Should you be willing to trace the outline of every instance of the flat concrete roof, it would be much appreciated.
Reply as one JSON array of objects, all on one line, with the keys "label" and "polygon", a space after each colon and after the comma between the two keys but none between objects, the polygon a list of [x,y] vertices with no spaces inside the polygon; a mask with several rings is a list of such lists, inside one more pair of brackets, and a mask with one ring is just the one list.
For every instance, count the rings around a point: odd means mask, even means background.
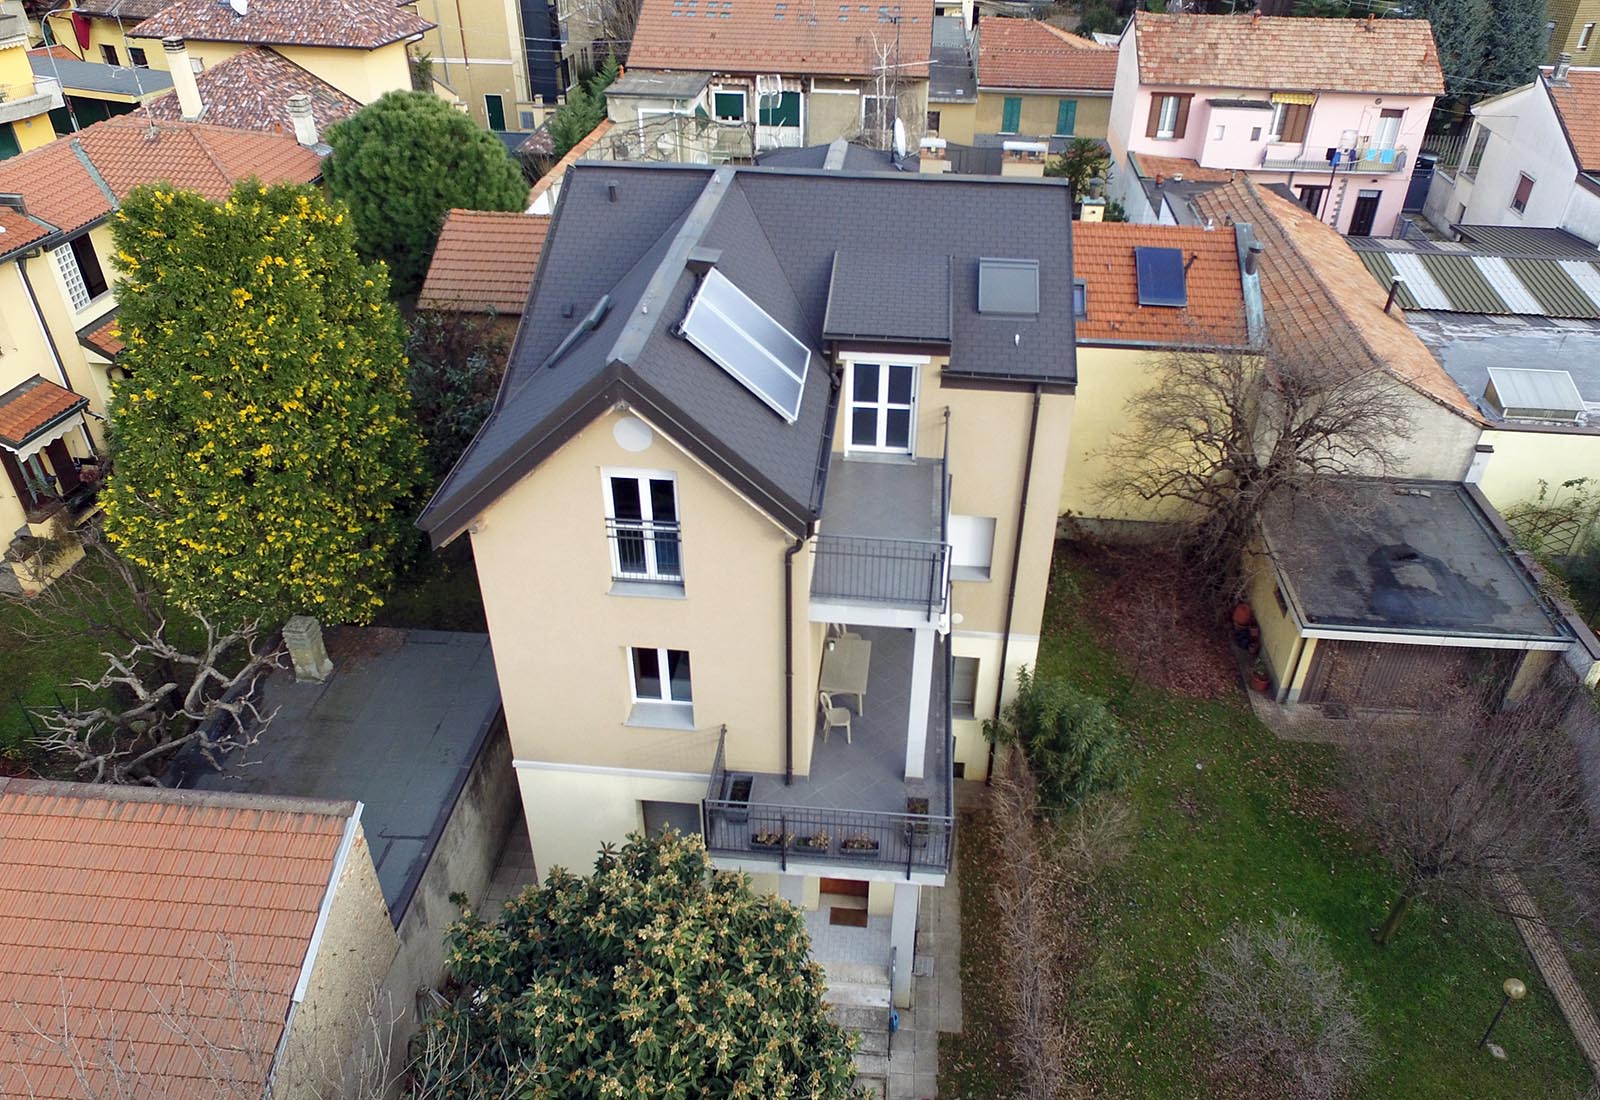
[{"label": "flat concrete roof", "polygon": [[711,76],[710,72],[688,72],[636,69],[630,69],[606,89],[606,94],[627,97],[664,98],[678,100],[691,99],[699,95],[710,82]]},{"label": "flat concrete roof", "polygon": [[172,83],[169,72],[141,67],[125,67],[56,58],[49,55],[29,54],[29,60],[34,77],[59,78],[65,93],[90,92],[127,96],[137,99],[171,91]]},{"label": "flat concrete roof", "polygon": [[1407,311],[1406,321],[1466,395],[1495,427],[1527,427],[1533,430],[1558,430],[1566,432],[1592,432],[1600,430],[1600,416],[1593,416],[1587,425],[1544,426],[1529,421],[1506,421],[1484,400],[1490,367],[1513,366],[1536,369],[1567,371],[1587,403],[1600,403],[1600,323],[1584,320],[1566,320],[1537,317],[1489,317],[1413,311]]},{"label": "flat concrete roof", "polygon": [[488,635],[379,628],[341,628],[327,635],[336,671],[326,684],[296,683],[289,668],[275,673],[263,686],[262,713],[278,712],[248,758],[253,762],[231,774],[199,773],[195,788],[362,801],[362,825],[393,920],[398,923],[500,709],[499,690]]},{"label": "flat concrete roof", "polygon": [[1561,641],[1572,636],[1539,598],[1535,580],[1511,550],[1497,516],[1466,486],[1454,482],[1348,478],[1335,481],[1329,502],[1280,503],[1269,508],[1262,523],[1268,546],[1306,627],[1506,640]]}]

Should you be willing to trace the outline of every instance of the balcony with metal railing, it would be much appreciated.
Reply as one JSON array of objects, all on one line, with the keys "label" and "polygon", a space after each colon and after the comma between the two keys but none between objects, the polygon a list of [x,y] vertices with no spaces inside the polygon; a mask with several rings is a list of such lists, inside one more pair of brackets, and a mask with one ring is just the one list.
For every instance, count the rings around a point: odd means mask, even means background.
[{"label": "balcony with metal railing", "polygon": [[741,866],[769,865],[783,872],[799,865],[837,866],[842,877],[850,871],[889,873],[899,878],[947,873],[953,852],[953,750],[950,694],[951,654],[943,640],[934,645],[922,778],[906,778],[907,734],[912,699],[913,638],[910,629],[863,628],[860,633],[872,643],[872,679],[859,714],[852,714],[849,740],[842,729],[833,729],[825,742],[816,731],[809,773],[786,784],[782,775],[741,771],[723,743],[719,744],[703,808],[705,842],[712,855]]},{"label": "balcony with metal railing", "polygon": [[1338,150],[1338,164],[1328,161],[1325,150],[1318,150],[1318,155],[1272,156],[1270,149],[1264,151],[1261,167],[1264,171],[1319,172],[1343,174],[1389,174],[1404,171],[1408,165],[1407,149],[1402,146],[1380,148],[1354,148]]},{"label": "balcony with metal railing", "polygon": [[852,610],[910,611],[933,622],[946,610],[950,585],[948,428],[944,453],[939,459],[831,455],[818,536],[813,540],[812,621],[861,622]]},{"label": "balcony with metal railing", "polygon": [[681,527],[677,522],[608,518],[606,522],[607,536],[611,551],[613,580],[616,585],[653,587],[682,590],[683,584]]},{"label": "balcony with metal railing", "polygon": [[29,81],[9,84],[0,84],[0,124],[22,121],[62,107],[63,101],[60,84],[53,79],[40,77]]}]

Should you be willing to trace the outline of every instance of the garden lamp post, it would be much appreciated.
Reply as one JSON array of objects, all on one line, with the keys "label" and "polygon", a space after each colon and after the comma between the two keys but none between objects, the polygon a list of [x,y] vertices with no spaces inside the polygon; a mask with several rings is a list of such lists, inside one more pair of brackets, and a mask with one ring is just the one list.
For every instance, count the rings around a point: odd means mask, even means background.
[{"label": "garden lamp post", "polygon": [[1495,1027],[1500,1020],[1509,1003],[1513,1001],[1520,1001],[1526,994],[1525,984],[1517,978],[1509,978],[1504,981],[1502,988],[1504,996],[1498,1009],[1477,1046],[1481,1049],[1486,1046]]}]

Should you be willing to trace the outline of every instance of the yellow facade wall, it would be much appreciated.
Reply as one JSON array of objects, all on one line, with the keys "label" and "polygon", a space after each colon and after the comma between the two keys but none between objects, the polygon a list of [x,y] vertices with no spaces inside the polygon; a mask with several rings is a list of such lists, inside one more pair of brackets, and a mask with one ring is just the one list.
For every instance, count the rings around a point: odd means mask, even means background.
[{"label": "yellow facade wall", "polygon": [[1255,553],[1249,561],[1250,581],[1248,600],[1261,631],[1261,655],[1268,663],[1272,686],[1277,690],[1291,680],[1301,654],[1304,641],[1291,615],[1279,607],[1276,594],[1277,580],[1272,562],[1265,554]]},{"label": "yellow facade wall", "polygon": [[976,127],[977,109],[976,103],[929,102],[928,109],[930,113],[937,112],[939,116],[937,127],[929,127],[930,132],[952,143],[966,145],[971,144],[977,131]]},{"label": "yellow facade wall", "polygon": [[[617,843],[627,834],[644,829],[642,801],[697,803],[707,795],[705,778],[673,778],[654,775],[550,770],[519,767],[517,772],[536,870],[542,881],[557,865],[578,874],[589,874],[603,842]],[[709,754],[701,767],[709,769]],[[566,695],[587,693],[581,688]],[[583,740],[580,733],[573,733],[574,740]]]},{"label": "yellow facade wall", "polygon": [[548,33],[540,30],[524,31],[517,3],[506,0],[460,0],[459,4],[442,0],[426,0],[417,6],[419,14],[438,25],[415,45],[416,54],[430,56],[435,80],[451,90],[467,107],[469,113],[481,126],[489,126],[484,96],[497,94],[502,100],[508,129],[519,130],[518,106],[530,103],[523,49],[525,33],[535,35]]},{"label": "yellow facade wall", "polygon": [[1600,434],[1590,434],[1491,429],[1483,432],[1479,442],[1495,448],[1483,472],[1480,489],[1500,511],[1537,498],[1541,478],[1553,493],[1563,481],[1575,478],[1600,476]]},{"label": "yellow facade wall", "polygon": [[1049,93],[980,89],[974,119],[975,132],[985,134],[1000,133],[1003,119],[1004,100],[1017,97],[1022,100],[1019,126],[1015,133],[1025,136],[1054,137],[1060,101],[1064,99],[1076,100],[1077,104],[1072,136],[1104,138],[1108,131],[1111,96],[1066,92]]},{"label": "yellow facade wall", "polygon": [[102,48],[108,46],[115,50],[118,64],[125,66],[132,65],[132,49],[143,49],[148,67],[165,71],[169,68],[164,51],[159,40],[133,38],[128,32],[134,29],[138,20],[125,20],[120,23],[117,19],[100,16],[89,16],[90,31],[88,47],[80,49],[73,27],[70,11],[65,11],[50,16],[48,22],[53,40],[84,60],[96,63],[107,63]]},{"label": "yellow facade wall", "polygon": [[[768,773],[783,771],[783,552],[789,541],[785,532],[657,431],[648,450],[632,454],[617,443],[612,430],[623,415],[614,412],[598,418],[484,511],[472,539],[491,632],[501,642],[496,660],[514,757],[525,760],[675,771],[709,771],[715,730],[726,724],[728,767]],[[684,576],[682,599],[611,595],[612,565],[606,532],[602,469],[670,472],[677,480]],[[702,733],[628,726],[631,696],[628,662],[630,645],[682,649],[690,653],[694,727]]]}]

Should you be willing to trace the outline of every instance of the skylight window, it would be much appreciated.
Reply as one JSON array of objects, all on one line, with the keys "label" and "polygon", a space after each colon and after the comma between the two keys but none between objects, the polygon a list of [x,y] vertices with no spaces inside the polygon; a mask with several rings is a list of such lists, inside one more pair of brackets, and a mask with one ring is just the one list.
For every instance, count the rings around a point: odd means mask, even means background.
[{"label": "skylight window", "polygon": [[707,271],[680,329],[687,340],[791,424],[797,418],[811,351],[713,267]]},{"label": "skylight window", "polygon": [[1500,415],[1508,419],[1527,419],[1551,421],[1577,421],[1584,418],[1586,410],[1585,402],[1569,372],[1561,370],[1543,370],[1519,368],[1489,367],[1489,383],[1485,392],[1485,401]]},{"label": "skylight window", "polygon": [[1185,269],[1181,250],[1172,248],[1135,247],[1135,256],[1139,302],[1141,306],[1186,307],[1187,301]]},{"label": "skylight window", "polygon": [[1039,266],[1037,260],[980,258],[978,277],[978,311],[983,314],[993,314],[1038,316],[1039,311]]}]

